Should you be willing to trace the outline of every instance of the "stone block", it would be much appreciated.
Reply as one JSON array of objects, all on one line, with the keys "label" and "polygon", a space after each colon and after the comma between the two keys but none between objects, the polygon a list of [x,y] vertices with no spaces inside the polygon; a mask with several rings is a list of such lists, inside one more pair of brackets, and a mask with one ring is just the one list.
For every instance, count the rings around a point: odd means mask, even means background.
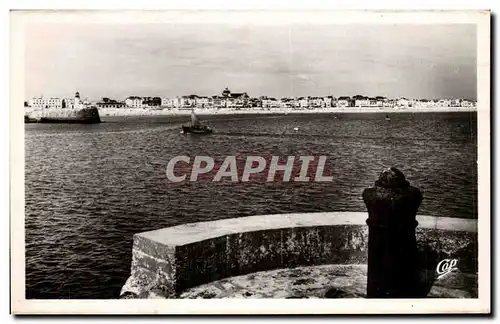
[{"label": "stone block", "polygon": [[[120,294],[125,298],[176,298],[186,289],[229,277],[282,268],[291,268],[301,266],[335,264],[366,264],[367,256],[368,228],[365,223],[367,213],[320,213],[255,216],[182,225],[134,235],[131,274]],[[476,274],[477,270],[477,225],[475,220],[459,220],[427,216],[423,216],[419,219],[420,225],[416,231],[422,276],[432,281],[437,263],[444,258],[458,258],[460,272]]]},{"label": "stone block", "polygon": [[227,242],[226,236],[223,236],[182,246],[178,246],[176,250],[176,280],[175,284],[176,290],[178,293],[184,289],[223,278],[228,276],[226,248]]},{"label": "stone block", "polygon": [[271,229],[266,231],[258,231],[233,234],[228,236],[227,250],[228,274],[231,276],[278,268],[282,267],[282,259],[281,255],[282,247],[282,229]]}]

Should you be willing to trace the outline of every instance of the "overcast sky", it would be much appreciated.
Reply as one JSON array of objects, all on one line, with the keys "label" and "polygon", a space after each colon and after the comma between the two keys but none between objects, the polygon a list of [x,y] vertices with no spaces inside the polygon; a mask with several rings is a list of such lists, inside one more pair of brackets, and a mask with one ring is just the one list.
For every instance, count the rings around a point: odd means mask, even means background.
[{"label": "overcast sky", "polygon": [[25,74],[27,99],[33,96],[72,96],[76,90],[91,100],[107,97],[122,99],[130,95],[172,97],[191,94],[210,95],[218,94],[227,86],[234,92],[246,92],[251,96],[334,96],[362,94],[372,96],[423,98],[444,98],[459,97],[476,99],[476,25],[286,25],[256,26],[197,24],[111,25],[47,24],[29,26],[26,30]]}]

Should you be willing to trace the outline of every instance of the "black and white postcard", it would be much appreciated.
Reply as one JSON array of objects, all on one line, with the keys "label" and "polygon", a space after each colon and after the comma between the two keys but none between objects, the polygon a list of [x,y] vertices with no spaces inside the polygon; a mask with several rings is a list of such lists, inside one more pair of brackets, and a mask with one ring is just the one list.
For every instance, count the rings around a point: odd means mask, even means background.
[{"label": "black and white postcard", "polygon": [[294,12],[238,11],[20,11],[11,11],[11,291],[12,311],[16,314],[362,314],[393,313],[490,313],[490,11],[338,11]]}]

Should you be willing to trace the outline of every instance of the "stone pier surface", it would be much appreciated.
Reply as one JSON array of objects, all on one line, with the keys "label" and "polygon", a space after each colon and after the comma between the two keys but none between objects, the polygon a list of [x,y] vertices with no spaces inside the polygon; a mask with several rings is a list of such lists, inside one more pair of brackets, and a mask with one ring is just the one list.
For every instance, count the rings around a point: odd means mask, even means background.
[{"label": "stone pier surface", "polygon": [[[133,242],[131,274],[121,292],[121,298],[200,298],[194,291],[223,282],[228,286],[233,279],[246,275],[273,278],[273,271],[278,271],[279,275],[267,283],[280,292],[275,298],[301,298],[308,291],[311,297],[327,298],[344,297],[349,298],[364,297],[366,286],[366,273],[368,230],[366,223],[367,212],[333,212],[320,213],[263,215],[187,224],[136,234]],[[428,297],[435,295],[452,298],[477,296],[477,220],[425,216],[416,216],[419,223],[416,232],[422,283],[431,287]],[[298,293],[282,288],[297,286],[284,279],[280,281],[278,277],[294,273],[298,269],[307,269],[303,284],[311,284],[317,288]],[[436,279],[436,266],[439,261],[448,258],[458,258],[458,270],[448,278]],[[205,298],[231,298],[239,294],[235,289],[233,294],[206,293]],[[322,283],[331,282],[323,288],[310,280],[318,270],[323,276]],[[258,296],[259,287],[250,285],[245,292],[247,297]],[[341,289],[341,281],[356,283],[349,286],[350,290]],[[456,285],[456,281],[467,282],[468,290]],[[340,274],[347,268],[352,270],[348,276]],[[252,286],[256,292],[248,291]],[[260,283],[266,282],[263,278]]]},{"label": "stone pier surface", "polygon": [[[189,299],[234,298],[243,299],[263,298],[366,298],[367,282],[367,265],[322,265],[316,266],[273,270],[232,277],[220,280],[188,289],[181,294],[180,298]],[[477,298],[477,275],[458,272],[453,272],[447,276],[435,282],[427,297],[432,298]]]}]

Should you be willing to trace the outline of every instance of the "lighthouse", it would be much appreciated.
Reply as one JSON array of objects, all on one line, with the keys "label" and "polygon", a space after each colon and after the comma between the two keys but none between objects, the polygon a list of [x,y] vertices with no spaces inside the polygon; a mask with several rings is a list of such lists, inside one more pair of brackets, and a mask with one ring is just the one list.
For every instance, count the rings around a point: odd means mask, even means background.
[{"label": "lighthouse", "polygon": [[79,109],[80,107],[80,95],[78,91],[75,94],[74,107],[75,109]]}]

